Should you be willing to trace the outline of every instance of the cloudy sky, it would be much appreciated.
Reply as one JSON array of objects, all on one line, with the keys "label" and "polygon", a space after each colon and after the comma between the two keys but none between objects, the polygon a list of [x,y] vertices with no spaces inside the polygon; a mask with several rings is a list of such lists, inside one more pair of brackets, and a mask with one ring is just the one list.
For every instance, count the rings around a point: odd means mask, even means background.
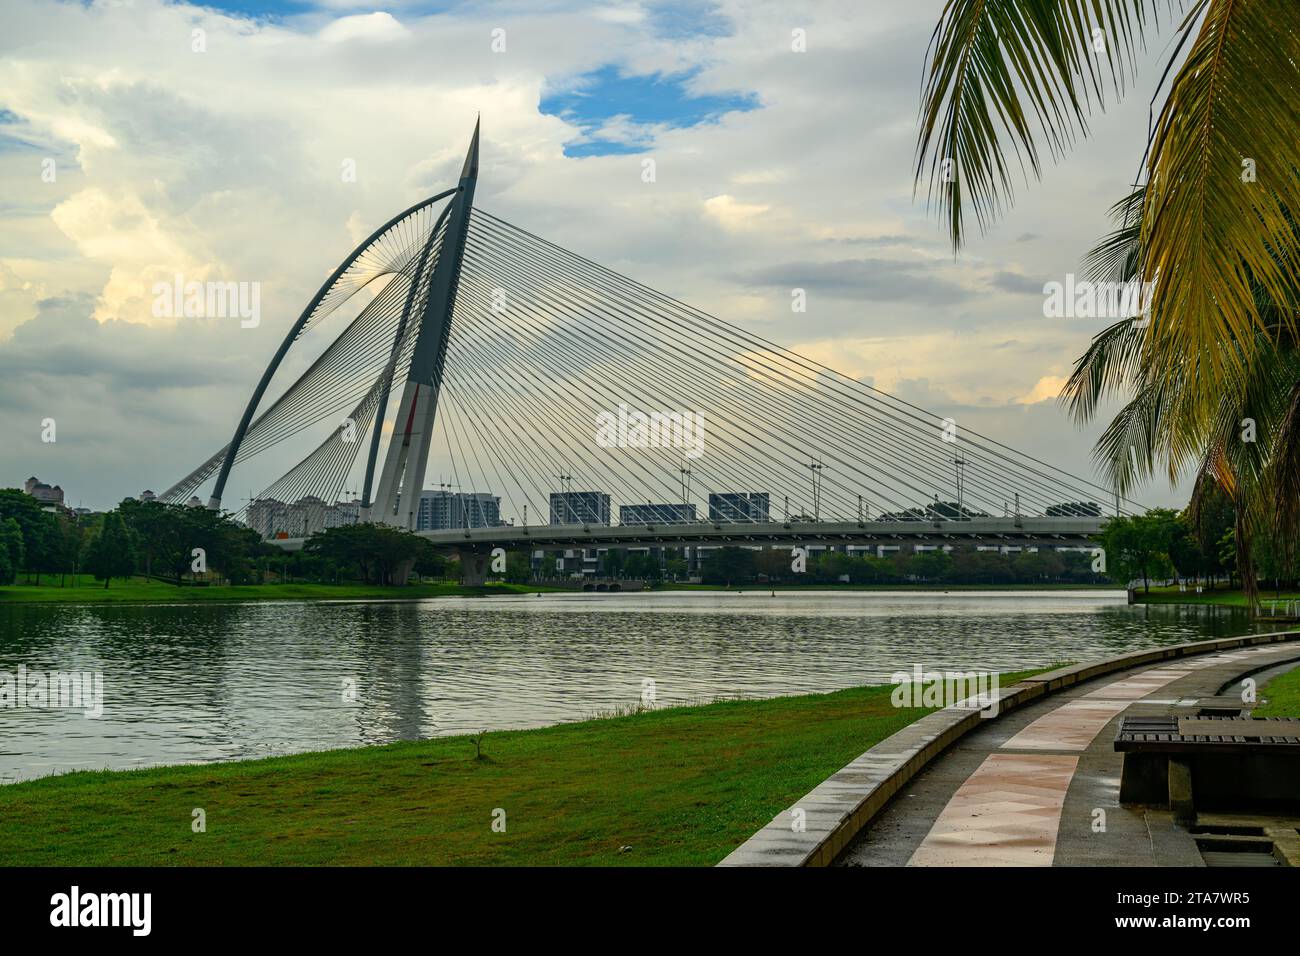
[{"label": "cloudy sky", "polygon": [[[102,508],[146,487],[162,490],[223,444],[266,361],[305,301],[355,243],[400,209],[455,182],[476,114],[482,114],[484,145],[476,205],[703,309],[1079,475],[1094,475],[1089,451],[1099,429],[1077,430],[1054,399],[1072,363],[1104,321],[1043,318],[1043,283],[1063,280],[1107,227],[1106,211],[1134,179],[1165,36],[1157,41],[1129,99],[1093,117],[1092,137],[1037,181],[1020,185],[1014,209],[956,257],[911,185],[923,57],[943,0],[852,0],[848,2],[389,2],[238,0],[201,5],[157,0],[0,0],[0,487],[34,475],[64,487],[70,503]],[[179,274],[187,279],[260,282],[262,323],[243,329],[237,319],[154,317],[152,285]],[[1149,505],[1184,501],[1187,488],[1158,483],[1133,495]],[[790,289],[807,289],[808,313],[791,314]],[[643,158],[656,159],[656,182],[641,181]],[[55,419],[56,441],[42,442],[42,421]],[[806,53],[792,50],[793,30],[806,31]]]}]

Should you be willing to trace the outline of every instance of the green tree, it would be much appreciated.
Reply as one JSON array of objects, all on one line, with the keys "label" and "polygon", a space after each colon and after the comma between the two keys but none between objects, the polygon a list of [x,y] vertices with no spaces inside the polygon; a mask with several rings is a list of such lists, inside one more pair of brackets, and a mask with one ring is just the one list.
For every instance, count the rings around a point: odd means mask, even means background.
[{"label": "green tree", "polygon": [[51,570],[57,565],[59,546],[58,520],[54,514],[44,510],[38,501],[19,489],[0,489],[0,522],[10,519],[15,520],[20,527],[23,538],[23,551],[19,567],[15,569],[36,573],[36,583],[40,584],[40,573]]},{"label": "green tree", "polygon": [[1270,529],[1255,536],[1252,542],[1253,563],[1261,580],[1272,582],[1275,593],[1280,594],[1282,583],[1291,580],[1294,576],[1295,563],[1294,542]]},{"label": "green tree", "polygon": [[702,563],[701,575],[704,583],[721,584],[747,584],[755,581],[758,573],[759,552],[749,548],[730,546],[708,551]]},{"label": "green tree", "polygon": [[1150,578],[1167,576],[1173,569],[1169,556],[1169,549],[1177,523],[1176,513],[1168,509],[1155,509],[1143,515],[1115,517],[1108,520],[1099,538],[1105,554],[1107,572],[1116,582],[1125,584],[1139,577],[1143,582],[1144,590],[1149,591]]},{"label": "green tree", "polygon": [[400,569],[413,563],[421,553],[427,542],[413,533],[387,524],[360,523],[327,529],[310,536],[305,545],[305,550],[322,556],[336,563],[340,568],[356,569],[364,583],[376,583],[384,585],[405,585],[407,581],[399,578]]},{"label": "green tree", "polygon": [[128,577],[134,572],[136,558],[133,538],[119,514],[115,511],[106,514],[99,531],[89,545],[85,563],[87,568],[96,580],[103,580],[106,590],[112,577]]},{"label": "green tree", "polygon": [[526,583],[531,579],[532,575],[531,555],[526,551],[509,551],[506,557],[506,580],[511,583]]},{"label": "green tree", "polygon": [[1226,560],[1220,553],[1220,542],[1236,525],[1235,509],[1232,500],[1219,485],[1210,483],[1195,501],[1196,507],[1187,509],[1184,513],[1191,526],[1204,560],[1204,572],[1212,584],[1215,576],[1228,575],[1235,567],[1235,550],[1228,553]]},{"label": "green tree", "polygon": [[1041,584],[1061,581],[1064,576],[1065,564],[1061,556],[1054,551],[1040,549],[1038,552],[1023,551],[1015,555],[1011,562],[1016,579],[1020,582],[1028,584]]},{"label": "green tree", "polygon": [[601,558],[601,570],[606,576],[614,578],[623,577],[627,561],[627,554],[623,549],[611,548],[604,552]]},{"label": "green tree", "polygon": [[117,507],[124,521],[135,537],[142,566],[141,570],[147,577],[155,574],[155,565],[170,568],[178,562],[181,548],[177,533],[179,524],[175,516],[175,506],[156,501],[140,501],[128,498]]},{"label": "green tree", "polygon": [[0,584],[13,584],[19,569],[23,566],[25,558],[25,549],[21,525],[13,518],[0,519]]},{"label": "green tree", "polygon": [[929,583],[941,583],[948,579],[953,571],[954,561],[949,554],[941,550],[916,552],[911,562],[911,573]]},{"label": "green tree", "polygon": [[1234,578],[1235,572],[1235,563],[1238,552],[1236,540],[1236,528],[1229,528],[1221,537],[1217,543],[1218,558],[1221,564],[1228,569],[1230,588],[1235,582]]},{"label": "green tree", "polygon": [[447,556],[439,551],[431,542],[424,538],[420,538],[421,545],[418,550],[413,570],[418,576],[443,579],[447,576],[450,562]]}]

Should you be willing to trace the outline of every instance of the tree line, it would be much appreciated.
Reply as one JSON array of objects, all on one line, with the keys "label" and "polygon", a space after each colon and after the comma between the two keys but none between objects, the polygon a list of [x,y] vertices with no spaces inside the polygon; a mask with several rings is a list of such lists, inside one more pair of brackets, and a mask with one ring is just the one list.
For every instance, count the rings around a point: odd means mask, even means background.
[{"label": "tree line", "polygon": [[[127,499],[110,512],[86,517],[47,510],[20,489],[0,489],[0,584],[12,584],[20,574],[38,585],[46,577],[88,573],[103,582],[139,575],[176,584],[224,582],[238,584],[289,581],[402,585],[413,575],[442,579],[455,569],[452,561],[421,536],[384,524],[359,524],[327,529],[311,536],[300,551],[288,552],[262,540],[256,532],[223,513],[201,508]],[[797,583],[1031,585],[1143,582],[1143,586],[1175,576],[1205,582],[1234,581],[1238,564],[1237,524],[1232,501],[1225,495],[1207,495],[1195,513],[1157,508],[1143,515],[1109,519],[1096,543],[1105,557],[1099,566],[1094,552],[901,551],[881,557],[829,551],[810,553],[798,571],[790,549],[719,548],[703,552],[700,573],[705,584]],[[680,549],[663,555],[611,549],[601,556],[601,574],[652,581],[685,578],[688,566]],[[1249,543],[1252,564],[1262,579],[1278,588],[1296,583],[1292,543],[1282,535],[1258,534]],[[503,577],[521,584],[535,578],[529,551],[508,552]]]},{"label": "tree line", "polygon": [[265,541],[254,531],[225,513],[202,508],[128,499],[108,512],[87,516],[45,510],[38,501],[19,489],[0,489],[0,585],[14,583],[21,574],[36,585],[44,579],[89,574],[109,588],[110,581],[139,575],[175,584],[223,582],[233,584],[263,583],[270,580],[347,581],[388,585],[407,583],[398,576],[403,567],[425,576],[439,577],[447,572],[448,562],[426,539],[389,525],[361,524],[328,529],[310,537],[301,552],[287,552]]},{"label": "tree line", "polygon": [[948,584],[999,585],[1094,584],[1106,579],[1091,571],[1093,558],[1089,552],[1025,551],[1017,552],[979,551],[971,549],[912,551],[901,550],[881,556],[830,551],[809,553],[802,563],[795,558],[791,548],[756,550],[739,547],[727,547],[706,553],[701,562],[701,580],[708,584],[848,584],[861,585]]}]

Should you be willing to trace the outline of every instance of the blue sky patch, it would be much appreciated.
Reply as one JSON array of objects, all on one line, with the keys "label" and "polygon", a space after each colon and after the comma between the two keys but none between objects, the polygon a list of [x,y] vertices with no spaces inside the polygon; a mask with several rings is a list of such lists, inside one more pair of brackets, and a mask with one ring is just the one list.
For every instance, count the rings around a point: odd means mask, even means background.
[{"label": "blue sky patch", "polygon": [[227,13],[251,18],[268,19],[299,15],[314,9],[316,4],[307,0],[190,0],[188,6],[203,7]]},{"label": "blue sky patch", "polygon": [[651,149],[656,128],[685,128],[716,122],[724,113],[756,109],[760,104],[753,93],[736,93],[693,95],[687,86],[698,71],[673,74],[626,75],[610,64],[575,78],[562,89],[544,93],[539,106],[541,114],[557,116],[581,128],[582,136],[564,146],[565,155],[570,157],[638,153]]},{"label": "blue sky patch", "polygon": [[655,36],[663,38],[723,37],[733,35],[735,26],[716,4],[703,3],[698,0],[665,0],[651,5],[648,11],[648,23]]},{"label": "blue sky patch", "polygon": [[399,6],[389,3],[376,3],[371,0],[360,0],[347,4],[333,3],[327,4],[317,0],[179,0],[191,6],[208,8],[234,15],[263,20],[278,20],[311,12],[324,10],[334,17],[371,13],[377,10],[388,10],[400,19],[403,13],[424,14],[441,11],[459,5],[459,0],[430,0],[418,5],[404,4]]}]

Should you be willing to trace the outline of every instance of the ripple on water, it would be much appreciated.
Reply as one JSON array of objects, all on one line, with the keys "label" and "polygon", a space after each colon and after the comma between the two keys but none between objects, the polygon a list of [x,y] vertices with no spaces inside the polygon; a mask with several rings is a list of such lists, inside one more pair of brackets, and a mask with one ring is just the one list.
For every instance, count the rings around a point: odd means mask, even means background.
[{"label": "ripple on water", "polygon": [[223,760],[575,720],[637,703],[645,679],[653,679],[659,705],[716,699],[816,692],[887,680],[893,672],[912,668],[1008,670],[1100,657],[1146,646],[1241,632],[1248,626],[1242,613],[1213,607],[1126,606],[1122,592],[752,592],[674,592],[455,598],[410,602],[273,602],[217,605],[113,606],[12,605],[0,607],[0,672],[63,670],[101,671],[105,682],[104,716],[94,721],[75,711],[0,708],[0,780],[10,782],[64,770]]}]

